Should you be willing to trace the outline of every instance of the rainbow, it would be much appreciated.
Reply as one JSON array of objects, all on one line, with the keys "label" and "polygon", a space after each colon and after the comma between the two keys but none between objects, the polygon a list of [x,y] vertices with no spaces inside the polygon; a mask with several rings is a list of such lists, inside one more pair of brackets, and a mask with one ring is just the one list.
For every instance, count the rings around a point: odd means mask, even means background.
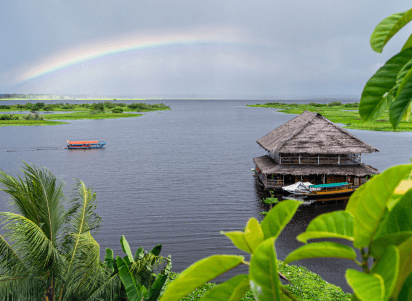
[{"label": "rainbow", "polygon": [[17,83],[22,84],[41,78],[46,77],[56,72],[69,67],[108,56],[122,54],[122,53],[168,47],[173,46],[215,45],[231,45],[243,42],[239,37],[238,30],[231,28],[203,28],[189,31],[176,33],[169,33],[161,35],[145,34],[137,34],[120,37],[116,39],[98,41],[59,53],[36,65],[31,67],[25,67],[23,71],[19,72]]}]

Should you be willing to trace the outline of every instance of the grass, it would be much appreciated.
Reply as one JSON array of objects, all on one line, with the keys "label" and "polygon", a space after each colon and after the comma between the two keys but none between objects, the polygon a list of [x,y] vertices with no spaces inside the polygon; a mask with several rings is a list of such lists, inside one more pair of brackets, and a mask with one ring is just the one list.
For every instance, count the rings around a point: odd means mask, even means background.
[{"label": "grass", "polygon": [[[376,120],[372,122],[366,122],[362,120],[358,112],[357,103],[347,104],[341,104],[338,102],[334,102],[332,106],[325,104],[298,104],[276,103],[271,103],[252,105],[247,105],[250,107],[263,107],[276,109],[280,112],[290,114],[300,114],[306,110],[319,113],[328,119],[335,123],[345,124],[344,128],[355,129],[379,131],[394,131],[392,126],[388,120],[388,109]],[[396,131],[412,131],[412,121],[402,120],[398,126]]]},{"label": "grass", "polygon": [[[308,270],[304,267],[299,266],[287,265],[283,266],[283,262],[278,259],[278,265],[279,271],[289,279],[290,284],[284,286],[300,300],[306,300],[327,301],[331,300],[338,301],[346,301],[351,299],[351,294],[343,292],[341,288],[325,281],[318,275]],[[193,301],[198,300],[202,297],[209,291],[214,288],[217,284],[212,282],[208,282],[180,300],[181,301]],[[242,298],[241,301],[254,301],[253,294],[250,289]],[[171,277],[166,281],[166,287],[175,279],[180,275],[177,273],[171,273]]]}]

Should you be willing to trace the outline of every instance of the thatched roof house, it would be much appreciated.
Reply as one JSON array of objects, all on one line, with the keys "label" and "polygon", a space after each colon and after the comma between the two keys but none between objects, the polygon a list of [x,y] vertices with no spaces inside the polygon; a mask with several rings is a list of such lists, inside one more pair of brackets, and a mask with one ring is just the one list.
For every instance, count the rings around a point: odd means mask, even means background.
[{"label": "thatched roof house", "polygon": [[306,111],[275,129],[265,136],[257,140],[257,143],[270,153],[288,153],[323,154],[339,154],[362,153],[370,153],[379,151],[379,150],[361,140],[344,129],[341,128],[318,113]]},{"label": "thatched roof house", "polygon": [[314,184],[331,183],[338,181],[348,181],[358,186],[365,182],[367,176],[374,175],[380,173],[375,168],[362,164],[361,153],[380,152],[376,148],[364,142],[352,134],[336,125],[318,113],[306,111],[275,129],[256,142],[267,151],[268,155],[263,156],[253,159],[259,177],[267,188],[276,188],[304,178]]}]

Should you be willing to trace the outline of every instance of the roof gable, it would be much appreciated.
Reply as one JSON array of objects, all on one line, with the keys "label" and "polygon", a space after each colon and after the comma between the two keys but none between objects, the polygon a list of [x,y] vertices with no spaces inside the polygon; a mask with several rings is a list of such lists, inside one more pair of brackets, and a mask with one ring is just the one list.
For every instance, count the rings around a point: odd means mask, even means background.
[{"label": "roof gable", "polygon": [[280,126],[265,136],[256,141],[256,142],[269,152],[278,153],[298,153],[321,154],[338,154],[361,153],[369,153],[379,151],[372,146],[364,142],[352,134],[336,125],[318,113],[306,111],[298,116]]}]

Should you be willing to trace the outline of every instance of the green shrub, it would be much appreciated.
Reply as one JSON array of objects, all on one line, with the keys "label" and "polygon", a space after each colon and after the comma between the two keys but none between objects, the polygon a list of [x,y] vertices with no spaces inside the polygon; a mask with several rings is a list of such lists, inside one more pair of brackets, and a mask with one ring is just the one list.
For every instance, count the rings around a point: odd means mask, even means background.
[{"label": "green shrub", "polygon": [[342,103],[338,101],[333,101],[335,102],[331,102],[326,105],[329,107],[338,106],[342,106]]},{"label": "green shrub", "polygon": [[147,104],[143,103],[133,103],[127,106],[127,107],[131,109],[132,110],[143,111],[152,109],[151,108],[151,106]]},{"label": "green shrub", "polygon": [[32,110],[33,110],[37,111],[42,109],[45,105],[44,102],[39,103],[41,102],[34,104],[33,108],[32,106]]},{"label": "green shrub", "polygon": [[123,113],[123,109],[121,108],[115,108],[111,110],[113,111],[111,112],[116,113]]},{"label": "green shrub", "polygon": [[309,103],[310,106],[318,107],[322,107],[327,106],[325,104],[315,103],[311,102],[313,103]]},{"label": "green shrub", "polygon": [[348,107],[353,108],[351,107],[355,108],[359,107],[359,103],[347,103],[343,105],[345,106],[343,107]]},{"label": "green shrub", "polygon": [[17,120],[19,119],[18,116],[17,116],[10,114],[1,114],[0,116],[0,120]]},{"label": "green shrub", "polygon": [[54,111],[54,109],[53,105],[47,105],[42,108],[44,111]]},{"label": "green shrub", "polygon": [[101,103],[94,103],[91,105],[91,109],[95,111],[99,111],[100,112],[104,111],[104,104],[100,102]]},{"label": "green shrub", "polygon": [[63,105],[62,104],[61,109],[65,109],[70,110],[75,109],[75,106],[76,105],[67,103]]},{"label": "green shrub", "polygon": [[108,107],[106,108],[111,109],[115,107],[116,105],[111,102],[107,101],[104,102],[104,107]]},{"label": "green shrub", "polygon": [[11,109],[11,106],[9,105],[0,105],[0,109]]}]

